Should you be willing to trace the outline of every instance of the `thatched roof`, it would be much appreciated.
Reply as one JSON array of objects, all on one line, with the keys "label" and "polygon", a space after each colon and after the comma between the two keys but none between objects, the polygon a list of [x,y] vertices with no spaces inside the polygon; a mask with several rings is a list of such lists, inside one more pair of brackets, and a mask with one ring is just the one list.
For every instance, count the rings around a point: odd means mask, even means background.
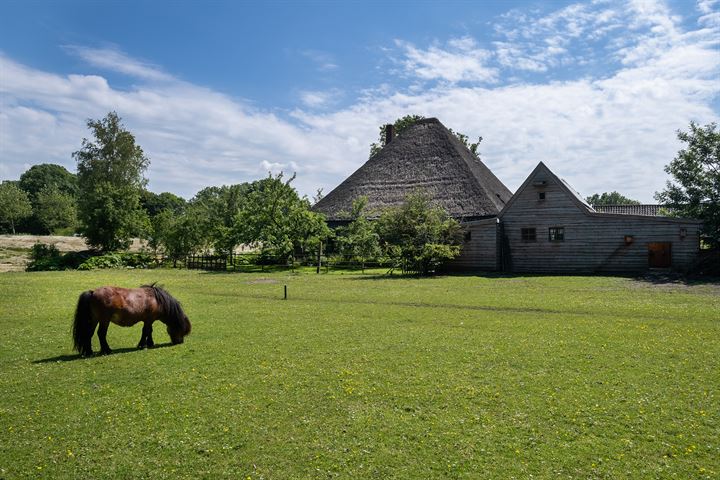
[{"label": "thatched roof", "polygon": [[342,213],[351,211],[352,202],[360,196],[367,196],[369,210],[378,213],[386,208],[400,205],[408,194],[418,190],[424,191],[453,217],[460,220],[472,220],[497,215],[513,194],[479,159],[474,156],[460,140],[435,118],[421,120],[406,129],[344,181],[316,204],[314,210],[323,213],[330,222],[344,220]]}]

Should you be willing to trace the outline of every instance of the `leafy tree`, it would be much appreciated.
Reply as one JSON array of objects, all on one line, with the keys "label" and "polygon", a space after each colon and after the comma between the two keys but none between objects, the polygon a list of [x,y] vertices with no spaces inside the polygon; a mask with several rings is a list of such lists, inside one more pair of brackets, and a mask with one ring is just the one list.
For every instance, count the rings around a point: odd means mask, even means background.
[{"label": "leafy tree", "polygon": [[88,244],[106,251],[128,248],[133,236],[140,234],[147,225],[147,215],[140,205],[140,196],[147,182],[143,175],[150,163],[140,146],[136,145],[134,136],[122,125],[120,117],[115,112],[111,112],[102,120],[88,120],[87,125],[94,135],[94,141],[83,139],[81,149],[73,153],[77,163],[79,190],[78,212],[81,225],[81,231],[85,236]]},{"label": "leafy tree", "polygon": [[655,198],[669,208],[673,215],[703,220],[703,235],[711,247],[720,247],[720,133],[715,122],[702,127],[691,121],[689,132],[677,131],[677,138],[686,145],[666,167],[665,171],[673,177],[675,183],[668,181],[665,190],[655,193]]},{"label": "leafy tree", "polygon": [[13,234],[16,234],[15,225],[17,221],[29,217],[32,213],[32,207],[30,201],[26,192],[21,189],[13,182],[3,182],[0,186],[0,221],[9,223]]},{"label": "leafy tree", "polygon": [[190,208],[178,215],[167,209],[162,211],[151,219],[152,229],[152,234],[148,244],[157,252],[159,248],[163,249],[165,254],[173,261],[173,266],[176,267],[178,261],[201,249],[204,244],[205,238],[202,221],[200,222],[197,212]]},{"label": "leafy tree", "polygon": [[51,233],[43,223],[38,216],[40,211],[38,207],[37,201],[39,194],[43,189],[50,188],[55,188],[65,195],[70,197],[74,200],[77,194],[77,180],[76,175],[67,171],[63,166],[55,164],[39,164],[31,167],[21,175],[18,185],[23,190],[28,193],[29,198],[33,208],[33,214],[19,222],[18,226],[29,233],[38,234],[42,234]]},{"label": "leafy tree", "polygon": [[182,198],[170,192],[163,192],[158,194],[145,190],[141,193],[140,204],[147,213],[147,215],[151,218],[163,211],[168,210],[177,214],[181,213],[185,208],[187,202]]},{"label": "leafy tree", "polygon": [[352,205],[352,210],[349,215],[350,222],[347,226],[338,228],[336,232],[337,238],[341,253],[359,259],[363,272],[365,267],[365,263],[368,259],[377,258],[381,253],[379,240],[379,236],[376,232],[372,222],[368,218],[366,209],[368,201],[367,197],[362,196],[356,199]]},{"label": "leafy tree", "polygon": [[[397,136],[405,130],[420,120],[423,120],[425,117],[421,115],[409,114],[395,120],[393,124],[393,138]],[[481,158],[478,150],[479,146],[482,141],[482,137],[478,137],[478,141],[474,143],[469,142],[469,137],[459,132],[449,129],[477,158]],[[370,146],[370,152],[369,157],[372,157],[380,151],[386,144],[386,133],[385,131],[386,125],[379,126],[379,138],[378,142],[373,142]]]},{"label": "leafy tree", "polygon": [[288,234],[293,246],[293,253],[298,251],[304,256],[312,252],[317,251],[319,244],[332,236],[332,232],[328,226],[323,215],[312,211],[310,201],[303,196],[291,210],[288,219]]},{"label": "leafy tree", "polygon": [[[184,249],[183,244],[188,242],[180,241],[175,237],[180,233],[180,219],[185,213],[188,204],[184,199],[169,192],[163,192],[158,194],[145,190],[141,193],[140,204],[146,212],[149,218],[149,226],[145,232],[148,245],[156,255],[162,250],[173,259],[175,266],[177,260],[190,253],[178,253]],[[194,212],[192,217],[198,226],[197,231],[203,232],[199,218]],[[202,238],[188,243],[194,244],[202,244]],[[174,241],[174,245],[169,244]]]},{"label": "leafy tree", "polygon": [[39,164],[31,167],[20,176],[19,185],[29,196],[33,203],[37,196],[43,188],[55,187],[61,192],[74,197],[77,193],[77,176],[71,173],[61,165],[53,164]]},{"label": "leafy tree", "polygon": [[203,226],[205,237],[208,244],[212,245],[216,253],[230,253],[239,243],[234,232],[235,218],[245,203],[251,184],[244,183],[227,186],[209,187],[204,189],[197,193],[190,203]]},{"label": "leafy tree", "polygon": [[74,229],[77,223],[77,210],[75,198],[71,195],[62,191],[55,185],[51,185],[40,190],[37,194],[34,209],[36,218],[46,231],[52,233],[60,229]]},{"label": "leafy tree", "polygon": [[293,176],[284,182],[282,172],[276,176],[270,175],[265,179],[253,182],[250,186],[245,201],[236,216],[232,234],[237,243],[259,245],[264,253],[279,259],[294,258],[295,250],[305,253],[313,250],[319,242],[328,237],[331,233],[322,215],[311,211],[309,200],[305,197],[301,198],[291,184],[295,177]]},{"label": "leafy tree", "polygon": [[609,193],[605,192],[601,194],[593,194],[592,196],[586,197],[586,201],[591,205],[640,205],[642,202],[628,198],[616,191],[614,191]]},{"label": "leafy tree", "polygon": [[396,267],[401,267],[404,272],[416,272],[422,274],[428,274],[436,271],[445,262],[459,256],[462,237],[462,229],[459,223],[450,217],[441,207],[433,206],[429,196],[421,191],[409,195],[401,206],[385,210],[378,220],[376,227],[387,255],[394,260]]}]

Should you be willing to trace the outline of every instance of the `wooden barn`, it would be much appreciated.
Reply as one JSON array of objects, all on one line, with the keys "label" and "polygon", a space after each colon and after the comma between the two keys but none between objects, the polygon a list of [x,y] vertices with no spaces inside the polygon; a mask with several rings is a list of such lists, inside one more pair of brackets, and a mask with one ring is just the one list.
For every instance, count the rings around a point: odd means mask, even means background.
[{"label": "wooden barn", "polygon": [[453,262],[454,268],[522,272],[601,273],[636,273],[652,268],[672,269],[686,272],[692,266],[699,254],[701,221],[696,220],[647,215],[598,212],[585,202],[580,195],[541,162],[520,187],[496,218],[465,223],[468,233],[460,257]]},{"label": "wooden barn", "polygon": [[658,216],[658,209],[648,206],[629,208],[608,208],[604,211],[597,211],[566,183],[541,162],[514,195],[459,139],[435,118],[418,121],[393,139],[391,131],[384,148],[314,206],[315,210],[325,214],[331,227],[345,223],[353,201],[360,196],[367,196],[370,210],[378,213],[388,207],[400,205],[408,194],[419,189],[429,194],[434,201],[465,226],[467,232],[461,255],[450,264],[451,269],[522,272],[600,273],[636,273],[652,268],[663,268],[686,271],[697,261],[701,221]]}]

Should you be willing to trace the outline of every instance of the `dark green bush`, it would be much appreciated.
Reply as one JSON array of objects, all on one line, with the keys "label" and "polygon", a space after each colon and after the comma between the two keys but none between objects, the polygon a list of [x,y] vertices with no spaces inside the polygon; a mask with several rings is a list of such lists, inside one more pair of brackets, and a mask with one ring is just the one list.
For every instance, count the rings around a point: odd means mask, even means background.
[{"label": "dark green bush", "polygon": [[30,255],[31,260],[26,269],[28,271],[52,271],[73,269],[90,270],[104,268],[149,268],[153,263],[153,257],[146,253],[112,253],[100,255],[93,251],[69,252],[63,254],[53,245],[37,243],[33,246]]},{"label": "dark green bush", "polygon": [[62,255],[60,251],[53,245],[37,243],[32,247],[30,257],[31,261],[26,268],[27,271],[46,271],[63,270]]},{"label": "dark green bush", "polygon": [[76,252],[69,252],[65,253],[62,257],[62,262],[65,269],[77,269],[82,263],[96,255],[97,255],[97,252],[89,250],[84,251]]},{"label": "dark green bush", "polygon": [[79,265],[78,270],[89,270],[115,268],[150,268],[153,264],[153,259],[152,255],[145,253],[108,253],[103,255],[89,258]]},{"label": "dark green bush", "polygon": [[88,259],[79,266],[77,270],[91,270],[98,269],[119,268],[123,267],[122,259],[119,254],[113,253],[109,253],[104,255],[92,257]]},{"label": "dark green bush", "polygon": [[252,253],[247,253],[245,254],[233,255],[232,262],[233,266],[237,267],[244,266],[259,265],[260,254]]}]

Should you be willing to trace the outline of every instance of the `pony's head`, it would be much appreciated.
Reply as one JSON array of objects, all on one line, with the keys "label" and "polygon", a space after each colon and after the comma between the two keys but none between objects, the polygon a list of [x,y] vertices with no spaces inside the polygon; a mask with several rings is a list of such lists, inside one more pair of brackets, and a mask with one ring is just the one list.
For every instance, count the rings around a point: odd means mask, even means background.
[{"label": "pony's head", "polygon": [[168,333],[173,344],[180,344],[184,342],[184,337],[190,334],[191,330],[191,324],[180,303],[166,291],[160,287],[153,284],[143,286],[153,290],[156,299],[160,310],[161,320],[166,324]]},{"label": "pony's head", "polygon": [[184,342],[184,337],[190,334],[191,330],[191,326],[190,322],[188,318],[185,314],[182,314],[182,318],[176,324],[172,324],[169,322],[167,322],[167,330],[173,344],[180,344]]}]

